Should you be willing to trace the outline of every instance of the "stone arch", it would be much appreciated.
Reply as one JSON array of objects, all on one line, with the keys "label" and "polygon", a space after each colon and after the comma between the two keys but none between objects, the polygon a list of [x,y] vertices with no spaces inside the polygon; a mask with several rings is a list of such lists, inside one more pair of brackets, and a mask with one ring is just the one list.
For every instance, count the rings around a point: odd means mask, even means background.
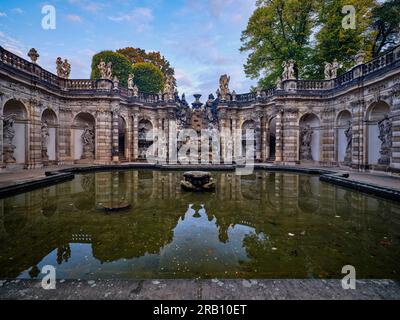
[{"label": "stone arch", "polygon": [[367,134],[367,150],[368,165],[390,165],[390,149],[391,147],[392,133],[390,129],[389,136],[384,132],[386,131],[384,127],[387,119],[387,122],[390,123],[390,119],[389,116],[390,112],[390,108],[389,104],[383,101],[379,101],[374,103],[369,106],[366,112]]},{"label": "stone arch", "polygon": [[28,115],[28,110],[21,101],[14,99],[10,99],[4,104],[3,111],[3,161],[7,164],[27,164],[28,158],[29,143],[28,134],[28,124],[29,120]]},{"label": "stone arch", "polygon": [[[85,162],[92,162],[95,158],[96,134],[95,127],[96,129],[96,121],[94,116],[90,113],[84,112],[79,112],[75,117],[71,129],[72,138],[71,139],[71,148],[74,161]],[[83,141],[85,137],[86,142]]]},{"label": "stone arch", "polygon": [[152,121],[147,118],[143,118],[139,121],[138,126],[138,146],[139,154],[138,158],[143,160],[146,159],[146,152],[148,149],[153,143],[149,136],[148,137],[150,131],[151,132],[154,127]]},{"label": "stone arch", "polygon": [[305,113],[299,120],[299,157],[300,161],[320,161],[321,140],[320,119],[316,114],[312,113]]},{"label": "stone arch", "polygon": [[42,136],[41,135],[42,149],[42,161],[46,162],[49,161],[57,161],[58,159],[57,153],[58,139],[58,119],[56,113],[52,109],[48,108],[42,112],[41,119],[41,128],[42,128],[41,132]]},{"label": "stone arch", "polygon": [[335,122],[336,134],[336,159],[339,164],[343,163],[343,164],[347,165],[351,165],[352,149],[352,116],[350,111],[346,109],[340,111],[337,115]]}]

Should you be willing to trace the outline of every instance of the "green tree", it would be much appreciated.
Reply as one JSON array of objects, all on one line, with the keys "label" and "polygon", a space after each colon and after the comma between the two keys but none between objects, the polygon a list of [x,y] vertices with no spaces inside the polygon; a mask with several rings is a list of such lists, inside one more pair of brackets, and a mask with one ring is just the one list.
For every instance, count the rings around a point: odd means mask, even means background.
[{"label": "green tree", "polygon": [[[367,57],[371,57],[371,42],[367,33],[368,29],[371,24],[372,10],[376,5],[376,0],[324,0],[319,3],[317,12],[318,16],[318,22],[317,26],[319,29],[315,36],[316,40],[316,45],[312,55],[310,63],[306,68],[305,73],[308,78],[315,78],[319,79],[323,78],[325,62],[331,62],[336,58],[346,71],[354,64],[354,57],[358,51],[363,50],[367,53]],[[342,22],[346,15],[342,13],[342,8],[347,5],[352,5],[355,9],[355,29],[349,28],[343,28]]]},{"label": "green tree", "polygon": [[371,27],[371,31],[373,35],[372,54],[375,58],[377,56],[385,50],[389,49],[399,43],[400,39],[400,0],[392,0],[384,3],[378,6],[372,10],[372,18],[373,22]]},{"label": "green tree", "polygon": [[130,73],[133,73],[133,69],[131,64],[129,60],[124,56],[118,53],[111,51],[102,51],[102,52],[95,54],[92,59],[91,72],[91,79],[100,79],[100,72],[98,68],[99,63],[102,58],[106,63],[112,62],[112,68],[113,76],[117,76],[121,84],[126,87],[128,78]]},{"label": "green tree", "polygon": [[168,75],[174,77],[175,71],[171,66],[169,61],[163,56],[158,52],[147,52],[140,48],[127,47],[122,49],[117,50],[117,52],[123,55],[128,58],[131,62],[133,64],[144,62],[149,62],[153,64],[159,68],[163,74],[165,79]]},{"label": "green tree", "polygon": [[247,27],[242,33],[241,39],[243,44],[240,50],[250,52],[246,63],[244,67],[246,75],[254,79],[261,77],[259,85],[263,87],[268,87],[273,86],[282,73],[282,62],[294,59],[297,63],[299,76],[303,76],[303,69],[308,63],[310,55],[310,37],[312,29],[315,25],[315,20],[314,15],[316,8],[317,0],[258,0],[256,9],[250,18]]},{"label": "green tree", "polygon": [[133,65],[132,67],[135,78],[134,79],[135,84],[136,84],[141,92],[150,93],[157,93],[163,89],[164,80],[164,76],[160,69],[153,64],[149,62],[140,62]]}]

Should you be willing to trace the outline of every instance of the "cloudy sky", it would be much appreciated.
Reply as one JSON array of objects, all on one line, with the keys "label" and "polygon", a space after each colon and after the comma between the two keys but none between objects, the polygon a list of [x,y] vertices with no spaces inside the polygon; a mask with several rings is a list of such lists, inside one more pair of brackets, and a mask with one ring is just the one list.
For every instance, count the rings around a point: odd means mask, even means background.
[{"label": "cloudy sky", "polygon": [[[247,55],[239,53],[241,31],[245,28],[248,19],[254,9],[255,0],[91,0],[59,0],[49,1],[23,0],[0,0],[0,45],[24,58],[31,47],[35,47],[40,55],[39,64],[50,71],[55,72],[55,57],[68,58],[72,65],[71,78],[89,78],[91,58],[94,53],[107,49],[113,50],[128,46],[139,47],[149,51],[160,51],[171,63],[175,67],[179,93],[190,95],[197,92],[203,94],[203,98],[216,91],[220,74],[228,73],[231,77],[231,89],[235,89],[238,93],[248,92],[250,87],[255,82],[246,78],[243,72],[243,66]],[[43,30],[41,21],[44,16],[41,12],[43,6],[49,4],[56,8],[56,30]]]}]

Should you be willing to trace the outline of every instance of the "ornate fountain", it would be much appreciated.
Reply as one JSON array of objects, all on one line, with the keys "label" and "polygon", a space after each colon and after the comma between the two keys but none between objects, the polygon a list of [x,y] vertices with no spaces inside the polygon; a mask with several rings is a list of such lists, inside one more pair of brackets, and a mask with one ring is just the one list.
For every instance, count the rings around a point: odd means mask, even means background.
[{"label": "ornate fountain", "polygon": [[181,188],[187,191],[211,191],[215,190],[215,183],[212,178],[211,173],[202,171],[191,171],[183,173],[184,180],[181,181]]}]

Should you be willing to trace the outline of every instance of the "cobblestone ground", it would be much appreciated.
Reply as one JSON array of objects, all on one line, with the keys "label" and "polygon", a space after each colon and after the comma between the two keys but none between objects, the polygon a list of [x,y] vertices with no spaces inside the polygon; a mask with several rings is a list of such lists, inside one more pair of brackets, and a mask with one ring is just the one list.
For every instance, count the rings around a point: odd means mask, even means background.
[{"label": "cobblestone ground", "polygon": [[121,280],[89,280],[58,280],[54,290],[46,290],[42,289],[40,281],[32,280],[22,280],[0,281],[0,299],[25,299],[32,300],[52,299],[56,300],[61,299],[102,299],[160,300],[286,300],[300,299],[322,300],[383,300],[400,300],[400,282],[391,280],[369,280],[357,281],[355,290],[344,290],[341,285],[341,280],[221,280],[215,279],[213,280]]}]

